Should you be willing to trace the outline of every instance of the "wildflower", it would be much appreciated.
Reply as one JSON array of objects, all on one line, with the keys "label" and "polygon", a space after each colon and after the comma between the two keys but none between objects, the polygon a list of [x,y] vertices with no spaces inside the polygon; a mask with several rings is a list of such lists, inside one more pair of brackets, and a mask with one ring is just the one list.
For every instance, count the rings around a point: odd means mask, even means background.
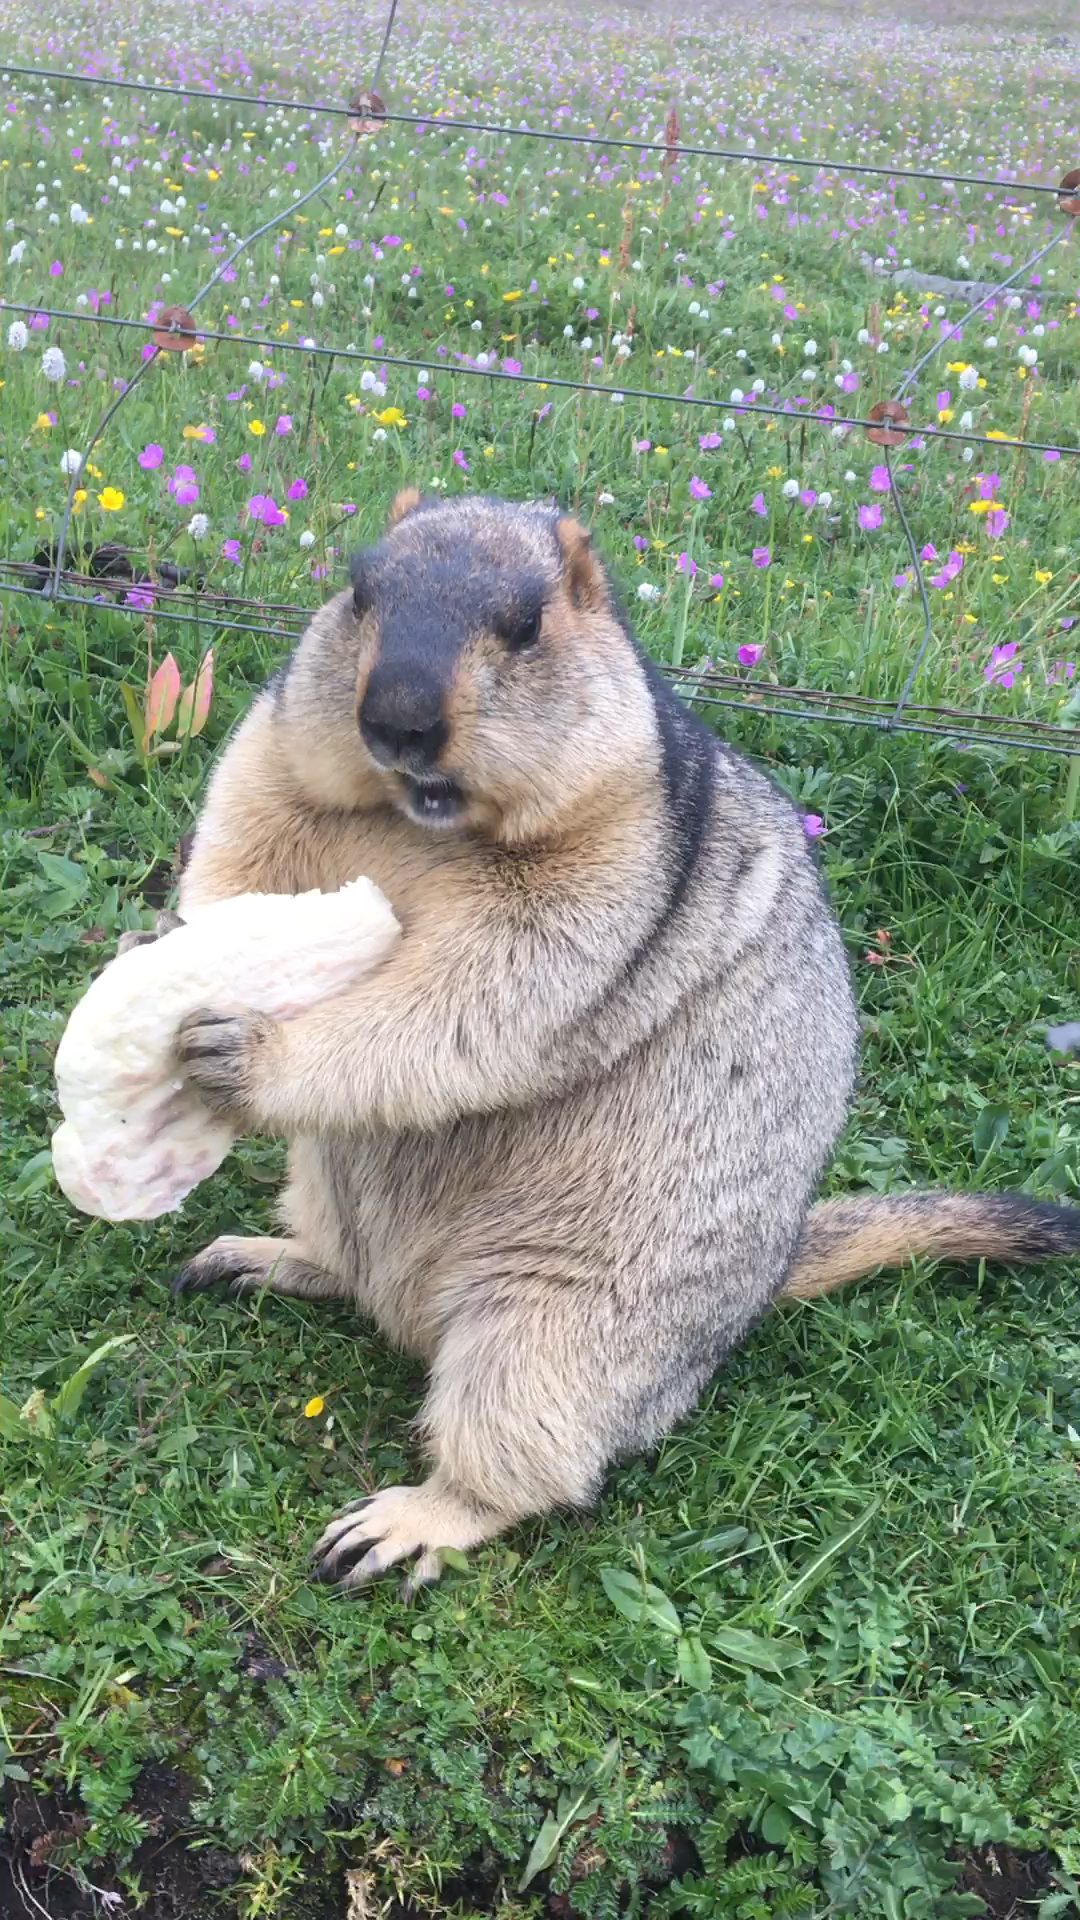
[{"label": "wildflower", "polygon": [[395,406],[390,406],[372,416],[384,426],[406,427],[409,422],[401,409]]},{"label": "wildflower", "polygon": [[696,575],[697,566],[695,561],[685,549],[679,555],[677,561],[677,569],[680,573],[687,574],[692,578]]},{"label": "wildflower", "polygon": [[768,509],[763,492],[759,491],[755,496],[751,503],[751,510],[756,514],[762,517],[767,517],[768,513]]},{"label": "wildflower", "polygon": [[813,359],[816,355],[818,350],[818,343],[813,339],[808,339],[804,346],[804,357]]},{"label": "wildflower", "polygon": [[879,503],[860,505],[858,509],[858,524],[862,530],[867,531],[879,528],[882,521],[882,510]]},{"label": "wildflower", "polygon": [[984,677],[988,682],[1011,688],[1023,669],[1023,661],[1018,657],[1019,643],[1014,640],[992,649],[990,658],[984,670]]},{"label": "wildflower", "polygon": [[711,431],[699,437],[699,449],[703,451],[711,451],[723,445],[721,434]]},{"label": "wildflower", "polygon": [[262,362],[255,360],[249,364],[247,375],[249,380],[256,384],[260,384],[264,380],[266,371]]},{"label": "wildflower", "polygon": [[504,293],[502,297],[505,303],[515,302],[521,298],[521,290],[513,290]]},{"label": "wildflower", "polygon": [[1053,578],[1053,571],[1046,569],[1036,569],[1034,577],[1038,584],[1043,585],[1047,585]]},{"label": "wildflower", "polygon": [[242,558],[240,543],[238,539],[232,538],[224,542],[221,550],[222,556],[235,564],[241,564]]},{"label": "wildflower", "polygon": [[902,589],[908,586],[914,577],[911,568],[894,575],[894,587],[897,589]]},{"label": "wildflower", "polygon": [[42,356],[41,366],[44,377],[53,382],[60,382],[65,378],[67,369],[64,354],[59,347],[51,346],[46,348]]},{"label": "wildflower", "polygon": [[712,497],[712,490],[696,475],[692,475],[689,484],[689,492],[692,499],[700,501],[706,500]]},{"label": "wildflower", "polygon": [[181,463],[176,466],[174,475],[167,483],[168,489],[174,496],[178,505],[192,505],[199,499],[199,487],[194,470],[189,464]]},{"label": "wildflower", "polygon": [[752,643],[747,643],[739,646],[737,650],[737,659],[741,665],[751,667],[757,664],[764,650],[762,644]]},{"label": "wildflower", "polygon": [[8,249],[8,260],[10,264],[15,265],[20,264],[24,256],[27,244],[25,240],[19,240]]},{"label": "wildflower", "polygon": [[959,375],[959,386],[964,391],[969,392],[977,388],[979,380],[978,370],[973,366],[965,366]]},{"label": "wildflower", "polygon": [[462,402],[453,402],[451,409],[451,414],[454,419],[462,419],[466,417],[467,408]]},{"label": "wildflower", "polygon": [[83,463],[83,455],[77,450],[69,449],[61,456],[60,465],[61,473],[69,477],[79,473]]},{"label": "wildflower", "polygon": [[710,575],[709,585],[718,590],[722,589],[724,584],[724,576],[722,572],[718,572]]},{"label": "wildflower", "polygon": [[802,822],[803,830],[807,837],[814,838],[821,837],[825,831],[825,826],[823,818],[815,814],[805,814]]},{"label": "wildflower", "polygon": [[785,481],[781,490],[784,498],[789,500],[797,497],[799,493],[799,484],[797,480],[793,479],[789,479]]},{"label": "wildflower", "polygon": [[214,443],[216,436],[212,428],[204,422],[185,426],[182,431],[182,437],[186,439],[193,439],[206,444]]},{"label": "wildflower", "polygon": [[306,482],[301,476],[291,482],[287,490],[287,497],[291,500],[300,500],[306,498],[309,490]]},{"label": "wildflower", "polygon": [[[614,504],[615,496],[609,492],[601,492],[597,497],[597,504],[601,506],[605,506]],[[485,454],[489,452],[493,452],[493,449],[484,448]]]},{"label": "wildflower", "polygon": [[634,536],[633,541],[633,545],[638,552],[644,552],[648,550],[649,544],[649,540],[644,536],[639,534]]},{"label": "wildflower", "polygon": [[816,504],[818,497],[816,490],[809,488],[799,489],[798,497],[801,505],[805,508],[810,509]]},{"label": "wildflower", "polygon": [[299,544],[301,548],[308,549],[314,545],[316,536],[313,531],[309,529],[305,529],[299,536]]},{"label": "wildflower", "polygon": [[285,414],[278,415],[275,425],[275,433],[279,436],[283,436],[287,435],[291,432],[293,423],[292,416]]},{"label": "wildflower", "polygon": [[305,1418],[315,1418],[323,1412],[325,1403],[324,1398],[318,1394],[308,1400],[303,1409]]},{"label": "wildflower", "polygon": [[757,568],[765,568],[769,566],[771,559],[771,552],[769,546],[758,546],[752,550],[752,564]]},{"label": "wildflower", "polygon": [[889,470],[884,464],[875,464],[871,471],[869,486],[872,491],[888,493],[891,489],[891,482]]},{"label": "wildflower", "polygon": [[1024,369],[1031,369],[1036,365],[1038,358],[1038,350],[1024,345],[1018,349],[1017,357]]},{"label": "wildflower", "polygon": [[155,443],[148,443],[138,456],[138,464],[145,470],[153,470],[161,466],[164,456],[162,445]]},{"label": "wildflower", "polygon": [[54,413],[42,411],[37,415],[34,423],[35,429],[45,431],[49,430],[57,422]]},{"label": "wildflower", "polygon": [[996,506],[991,508],[987,515],[986,522],[987,531],[992,539],[997,539],[1005,532],[1009,524],[1010,516],[1003,508]]},{"label": "wildflower", "polygon": [[469,464],[464,453],[460,448],[453,452],[452,457],[453,463],[463,471],[469,471]]},{"label": "wildflower", "polygon": [[204,512],[194,514],[188,524],[187,531],[193,540],[199,541],[205,538],[209,528],[209,518]]},{"label": "wildflower", "polygon": [[957,549],[952,549],[943,567],[936,574],[929,576],[929,584],[939,589],[947,587],[958,576],[964,565],[964,555]]},{"label": "wildflower", "polygon": [[153,610],[154,601],[152,592],[143,587],[134,587],[125,594],[125,603],[141,611],[147,612]]},{"label": "wildflower", "polygon": [[652,602],[661,599],[661,590],[659,586],[644,581],[637,587],[637,597],[644,602]]},{"label": "wildflower", "polygon": [[257,437],[262,437],[266,432],[265,424],[259,419],[253,419],[248,422],[248,431]]},{"label": "wildflower", "polygon": [[112,512],[121,510],[125,503],[125,496],[122,491],[114,487],[107,487],[97,495],[98,503],[104,511]]},{"label": "wildflower", "polygon": [[285,524],[286,515],[278,506],[273,496],[268,494],[257,494],[249,498],[247,505],[247,513],[250,518],[268,527]]},{"label": "wildflower", "polygon": [[15,320],[9,327],[7,337],[8,347],[13,351],[23,351],[29,343],[29,330],[23,321]]}]

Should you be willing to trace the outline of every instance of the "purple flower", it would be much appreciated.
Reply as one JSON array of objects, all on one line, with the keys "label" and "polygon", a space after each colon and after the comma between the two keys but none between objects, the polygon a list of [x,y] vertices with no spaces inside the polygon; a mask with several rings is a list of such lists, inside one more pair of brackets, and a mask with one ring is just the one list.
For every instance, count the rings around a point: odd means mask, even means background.
[{"label": "purple flower", "polygon": [[223,557],[236,564],[241,564],[242,558],[240,543],[238,539],[228,539],[223,543],[221,551]]},{"label": "purple flower", "polygon": [[988,682],[998,684],[1008,688],[1012,687],[1023,668],[1023,661],[1017,657],[1019,644],[1015,640],[999,646],[994,647],[984,671],[984,677]]},{"label": "purple flower", "polygon": [[751,502],[751,510],[756,514],[762,517],[767,517],[768,511],[763,492],[759,491]]},{"label": "purple flower", "polygon": [[714,588],[718,590],[722,589],[724,584],[724,576],[722,572],[718,572],[710,575],[710,585]]},{"label": "purple flower", "polygon": [[651,450],[652,444],[650,439],[637,439],[634,444],[634,450],[639,453],[643,453]]},{"label": "purple flower", "polygon": [[453,462],[461,471],[469,471],[469,463],[464,453],[460,448],[453,451],[452,458]]},{"label": "purple flower", "polygon": [[977,493],[977,499],[993,500],[1000,484],[1000,476],[995,472],[988,474],[979,474],[975,476]]},{"label": "purple flower", "polygon": [[714,450],[722,445],[722,436],[714,430],[699,436],[699,450],[708,451]]},{"label": "purple flower", "polygon": [[924,560],[938,559],[936,547],[933,544],[928,542],[920,550],[920,558]]},{"label": "purple flower", "polygon": [[451,411],[452,417],[456,419],[462,419],[466,417],[466,407],[463,403],[455,401],[452,406]]},{"label": "purple flower", "polygon": [[692,475],[689,484],[690,497],[699,501],[703,501],[712,497],[712,490],[696,475]]},{"label": "purple flower", "polygon": [[246,472],[250,470],[252,463],[252,459],[250,454],[245,451],[238,459],[236,464],[240,471]]},{"label": "purple flower", "polygon": [[153,593],[142,587],[132,587],[125,596],[125,603],[142,611],[149,611],[153,609]]},{"label": "purple flower", "polygon": [[154,470],[161,466],[164,457],[162,445],[156,443],[148,443],[138,456],[138,464],[145,470]]},{"label": "purple flower", "polygon": [[997,539],[1005,532],[1009,524],[1010,517],[1007,511],[999,507],[990,509],[986,517],[986,524],[988,533],[992,539]]},{"label": "purple flower", "polygon": [[633,544],[636,550],[640,552],[646,551],[649,546],[649,542],[646,536],[639,535],[634,536]]},{"label": "purple flower", "polygon": [[1060,459],[1060,453],[1055,449],[1047,449],[1043,455],[1044,461],[1050,462],[1054,462]]},{"label": "purple flower", "polygon": [[903,589],[912,583],[913,575],[911,568],[894,575],[894,587],[898,589]]},{"label": "purple flower", "polygon": [[882,510],[879,503],[860,505],[858,509],[858,523],[861,529],[865,531],[876,529],[880,527],[882,519]]},{"label": "purple flower", "polygon": [[771,554],[769,546],[758,546],[752,550],[752,564],[757,568],[765,568],[769,566],[771,559]]},{"label": "purple flower", "polygon": [[502,368],[503,372],[512,376],[520,373],[522,369],[520,361],[509,357],[504,357],[502,361]]},{"label": "purple flower", "polygon": [[696,563],[685,549],[679,555],[677,561],[677,570],[681,573],[688,574],[692,577],[696,574],[697,568]]},{"label": "purple flower", "polygon": [[752,643],[747,643],[739,646],[737,650],[737,658],[740,664],[750,668],[758,663],[764,650],[762,644]]},{"label": "purple flower", "polygon": [[292,416],[285,414],[278,415],[275,425],[275,433],[280,436],[285,436],[291,432],[293,424]]},{"label": "purple flower", "polygon": [[891,481],[888,468],[883,464],[877,464],[872,467],[869,484],[872,491],[883,492],[889,492],[891,488]]},{"label": "purple flower", "polygon": [[846,393],[851,393],[857,391],[859,383],[858,374],[853,371],[844,373],[841,377],[840,386],[842,391]]},{"label": "purple flower", "polygon": [[301,500],[307,497],[309,491],[306,481],[301,477],[297,477],[289,486],[287,490],[287,497],[291,500]]},{"label": "purple flower", "polygon": [[802,823],[804,833],[811,838],[821,837],[825,831],[825,826],[823,818],[815,814],[805,814]]},{"label": "purple flower", "polygon": [[929,584],[937,588],[943,588],[949,585],[960,573],[964,564],[964,557],[958,550],[952,549],[943,567],[936,574],[929,576]]},{"label": "purple flower", "polygon": [[281,525],[285,523],[286,516],[278,506],[273,496],[268,494],[256,494],[247,501],[247,512],[250,518],[268,527]]},{"label": "purple flower", "polygon": [[174,476],[167,482],[168,489],[174,496],[178,505],[192,505],[199,499],[199,488],[194,469],[186,463],[179,463],[176,467]]},{"label": "purple flower", "polygon": [[818,497],[816,490],[809,488],[805,488],[800,491],[799,498],[802,505],[808,509],[813,507],[816,503]]}]

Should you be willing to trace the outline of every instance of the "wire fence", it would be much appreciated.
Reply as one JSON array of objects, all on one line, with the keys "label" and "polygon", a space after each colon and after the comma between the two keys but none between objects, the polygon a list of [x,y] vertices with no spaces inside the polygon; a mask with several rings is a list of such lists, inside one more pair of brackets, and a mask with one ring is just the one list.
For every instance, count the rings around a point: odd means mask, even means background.
[{"label": "wire fence", "polygon": [[[721,412],[735,424],[762,418],[826,427],[841,434],[859,430],[881,448],[920,600],[923,630],[899,697],[886,701],[803,686],[777,686],[711,670],[666,668],[685,697],[708,707],[733,708],[769,716],[915,733],[959,742],[1071,755],[1080,753],[1080,727],[985,715],[975,709],[918,705],[912,695],[935,634],[924,570],[892,460],[894,447],[936,440],[1002,451],[1080,457],[1080,445],[953,429],[940,422],[913,423],[905,400],[921,372],[972,318],[1000,300],[1063,240],[1080,208],[1080,170],[1067,173],[1056,186],[920,168],[680,143],[671,119],[653,139],[632,139],[600,129],[573,131],[387,110],[377,91],[399,4],[391,0],[370,86],[345,105],[299,101],[0,62],[0,75],[169,97],[346,118],[351,125],[348,146],[312,186],[237,242],[188,302],[139,319],[0,299],[0,310],[74,324],[129,329],[150,336],[150,351],[98,420],[82,457],[83,466],[131,395],[161,355],[203,342],[308,355],[313,359],[393,367],[434,377],[422,361],[385,352],[197,327],[193,314],[242,254],[327,189],[359,150],[387,122],[452,133],[470,132],[646,153],[661,151],[665,167],[681,156],[885,178],[890,181],[930,180],[948,189],[974,188],[1010,196],[1052,195],[1063,222],[1049,240],[951,322],[866,417],[840,414],[830,405],[769,404],[753,394],[732,398],[610,383],[477,364],[464,354],[439,374],[584,394],[611,402],[631,400]],[[181,583],[112,550],[110,563],[86,574],[65,565],[81,469],[71,472],[60,528],[52,550],[32,562],[0,560],[0,594],[46,597],[59,605],[166,618],[205,630],[250,632],[296,642],[313,608],[182,587]]]}]

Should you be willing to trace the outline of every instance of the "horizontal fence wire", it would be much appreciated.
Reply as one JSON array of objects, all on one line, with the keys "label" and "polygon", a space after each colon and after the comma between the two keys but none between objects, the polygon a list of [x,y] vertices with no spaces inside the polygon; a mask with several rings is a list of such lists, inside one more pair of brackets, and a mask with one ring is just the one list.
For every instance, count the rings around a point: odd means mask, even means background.
[{"label": "horizontal fence wire", "polygon": [[[1064,223],[1048,242],[950,324],[898,382],[884,431],[880,407],[867,420],[820,407],[775,406],[745,395],[741,400],[624,386],[462,363],[434,368],[405,356],[195,327],[196,339],[272,352],[304,352],[316,358],[396,367],[432,378],[435,373],[587,394],[620,402],[628,399],[718,411],[748,425],[755,416],[865,432],[884,447],[885,464],[921,599],[922,635],[898,699],[889,702],[795,686],[777,687],[708,671],[663,668],[694,703],[754,712],[776,718],[821,721],[939,737],[958,744],[989,745],[1070,755],[1080,753],[1080,730],[1049,723],[984,715],[971,709],[920,706],[910,698],[934,635],[923,568],[892,463],[890,447],[917,440],[938,439],[994,449],[1078,456],[1080,446],[913,424],[902,401],[921,371],[970,319],[996,302],[1062,240],[1069,227]],[[398,0],[391,0],[369,94],[347,107],[82,74],[9,62],[0,64],[0,75],[129,90],[178,98],[352,118],[354,133],[349,147],[315,185],[236,244],[188,304],[188,313],[203,300],[242,253],[328,187],[360,145],[359,112],[364,116],[363,133],[375,132],[372,120],[452,132],[464,131],[663,154],[665,164],[682,155],[886,178],[937,181],[947,188],[976,187],[1012,195],[1052,193],[1063,213],[1072,214],[1064,188],[925,169],[760,152],[756,149],[687,145],[671,139],[669,128],[652,140],[509,125],[447,116],[387,112],[374,96],[396,17]],[[120,612],[295,641],[313,610],[287,603],[184,590],[129,574],[80,573],[63,565],[80,473],[72,473],[59,538],[46,562],[0,562],[0,593],[48,598],[50,604]],[[0,300],[0,309],[75,323],[160,332],[160,322]],[[158,343],[102,415],[82,460],[98,442],[132,390],[163,351]],[[71,585],[94,590],[71,594]]]},{"label": "horizontal fence wire", "polygon": [[[602,131],[565,131],[435,114],[405,113],[379,108],[378,117],[392,123],[433,130],[465,131],[644,152],[662,151],[673,156],[747,161],[760,165],[803,167],[825,172],[863,174],[891,179],[911,179],[1015,193],[1060,195],[1060,187],[1044,183],[1011,181],[943,170],[849,161],[838,157],[774,154],[747,148],[691,145],[669,140],[663,131],[651,139],[612,135]],[[118,88],[197,101],[233,103],[252,108],[292,111],[331,117],[348,117],[352,109],[346,105],[301,101],[236,92],[199,89],[168,83],[97,76],[8,62],[0,63],[0,76],[14,74],[106,89]]]},{"label": "horizontal fence wire", "polygon": [[[750,394],[738,402],[718,397],[622,385],[618,387],[547,373],[511,373],[495,367],[483,368],[471,364],[433,365],[434,355],[424,362],[403,356],[352,347],[319,345],[312,340],[288,340],[198,327],[197,339],[258,349],[263,353],[300,352],[324,359],[392,367],[429,375],[485,379],[513,386],[531,386],[579,392],[604,399],[643,400],[716,411],[751,422],[754,417],[785,419],[791,426],[806,422],[825,427],[868,430],[880,427],[880,422],[871,418],[760,403]],[[902,429],[906,437],[918,437],[1006,451],[1049,453],[1067,457],[1080,457],[1080,445],[1025,439],[1010,435],[982,435],[914,421]],[[154,321],[52,308],[38,304],[0,299],[0,311],[33,315],[83,324],[133,329],[148,335],[159,324]]]}]

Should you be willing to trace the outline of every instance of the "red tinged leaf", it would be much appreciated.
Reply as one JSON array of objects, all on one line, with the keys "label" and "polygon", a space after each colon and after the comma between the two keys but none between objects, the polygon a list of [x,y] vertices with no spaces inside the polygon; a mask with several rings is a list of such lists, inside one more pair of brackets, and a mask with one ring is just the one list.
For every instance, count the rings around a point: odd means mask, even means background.
[{"label": "red tinged leaf", "polygon": [[195,679],[184,691],[179,702],[177,731],[180,738],[193,737],[201,732],[209,715],[213,688],[213,648],[205,653]]},{"label": "red tinged leaf", "polygon": [[144,717],[145,725],[142,751],[146,751],[153,736],[166,730],[174,717],[181,690],[181,679],[178,665],[170,651],[150,680],[147,689]]}]

